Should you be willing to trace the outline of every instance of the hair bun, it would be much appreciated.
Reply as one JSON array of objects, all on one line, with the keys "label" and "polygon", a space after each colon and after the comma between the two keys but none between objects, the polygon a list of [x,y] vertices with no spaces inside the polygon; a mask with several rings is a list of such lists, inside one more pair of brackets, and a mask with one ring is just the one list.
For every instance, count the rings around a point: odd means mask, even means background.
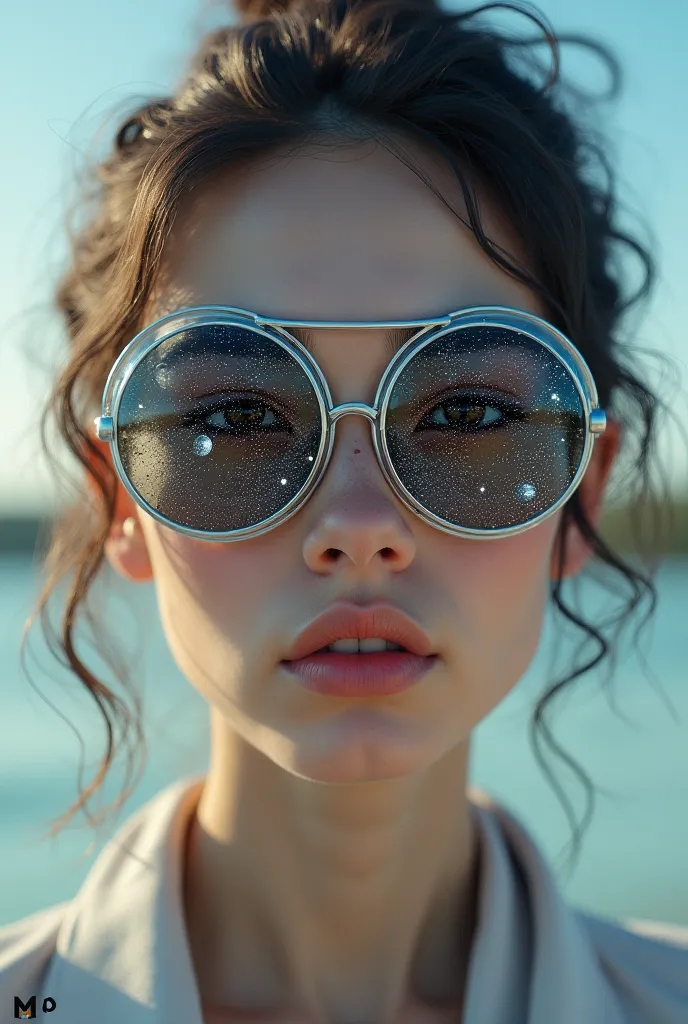
[{"label": "hair bun", "polygon": [[299,0],[232,0],[232,6],[239,14],[242,22],[248,22],[257,21],[268,17],[273,14],[284,12],[294,5]]},{"label": "hair bun", "polygon": [[[286,12],[290,9],[309,4],[309,0],[230,0],[231,6],[238,12],[243,23],[248,23],[268,18],[272,15]],[[443,7],[439,0],[386,0],[389,5],[411,11],[428,10],[437,13],[443,12]],[[359,4],[367,4],[376,0],[355,0]]]}]

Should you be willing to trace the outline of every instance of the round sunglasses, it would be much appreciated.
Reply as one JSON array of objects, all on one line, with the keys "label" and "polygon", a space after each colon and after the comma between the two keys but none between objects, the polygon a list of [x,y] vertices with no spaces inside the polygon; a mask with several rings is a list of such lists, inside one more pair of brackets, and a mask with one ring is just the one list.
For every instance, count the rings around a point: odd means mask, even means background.
[{"label": "round sunglasses", "polygon": [[[535,527],[567,501],[580,482],[591,457],[594,441],[607,427],[591,371],[571,341],[551,324],[533,314],[501,305],[466,308],[435,319],[374,322],[279,320],[234,307],[213,305],[181,309],[146,326],[126,346],[113,365],[104,389],[101,416],[95,420],[97,438],[110,444],[114,467],[128,494],[153,518],[179,533],[204,540],[235,541],[257,536],[282,524],[302,508],[322,479],[332,455],[337,421],[349,414],[369,419],[375,453],[386,480],[401,502],[428,524],[453,535],[486,539],[509,536]],[[314,358],[308,338],[297,339],[294,331],[307,328],[384,329],[390,349],[395,345],[390,329],[418,328],[393,354],[381,377],[374,403],[350,402],[334,406],[326,378]]]}]

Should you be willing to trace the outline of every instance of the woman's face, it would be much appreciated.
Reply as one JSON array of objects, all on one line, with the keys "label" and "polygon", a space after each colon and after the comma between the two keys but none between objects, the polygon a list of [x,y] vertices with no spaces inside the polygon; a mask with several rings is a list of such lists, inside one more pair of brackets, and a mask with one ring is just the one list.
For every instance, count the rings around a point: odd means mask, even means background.
[{"label": "woman's face", "polygon": [[[500,702],[522,676],[536,651],[543,621],[558,513],[521,535],[488,541],[455,538],[426,524],[396,498],[376,461],[368,420],[349,415],[339,422],[329,468],[307,504],[286,523],[255,539],[225,544],[192,540],[162,526],[137,508],[143,534],[109,542],[109,560],[126,576],[143,559],[153,572],[164,630],[179,667],[210,704],[215,722],[224,719],[256,749],[289,771],[312,780],[345,782],[396,777],[427,766],[469,738],[472,729]],[[508,305],[547,316],[535,295],[492,263],[463,224],[412,171],[383,148],[370,143],[339,150],[312,150],[252,167],[248,173],[218,175],[187,204],[167,244],[164,267],[144,322],[184,306],[226,304],[286,319],[323,320],[421,319],[480,304]],[[280,665],[301,629],[335,602],[345,599],[396,604],[423,628],[439,656],[436,666],[413,687],[393,696],[365,699],[324,696],[305,689]],[[328,381],[334,404],[359,401],[371,404],[389,357],[382,330],[312,329],[313,353]],[[600,444],[583,483],[593,518],[612,458],[611,434]],[[481,207],[486,234],[518,261],[525,258],[495,210],[485,203]],[[413,153],[467,220],[459,185],[437,161],[415,149]],[[567,570],[577,572],[587,553],[572,539]]]}]

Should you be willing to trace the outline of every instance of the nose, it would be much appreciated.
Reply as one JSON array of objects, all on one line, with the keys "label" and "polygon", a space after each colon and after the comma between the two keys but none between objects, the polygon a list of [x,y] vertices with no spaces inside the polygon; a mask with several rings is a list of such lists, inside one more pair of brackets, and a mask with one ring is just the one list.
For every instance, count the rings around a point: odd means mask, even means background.
[{"label": "nose", "polygon": [[381,567],[396,572],[407,568],[415,556],[416,542],[399,502],[378,464],[370,431],[366,431],[363,419],[357,414],[340,422],[330,462],[311,500],[312,526],[303,544],[304,561],[312,571],[325,574],[344,569],[370,570]]}]

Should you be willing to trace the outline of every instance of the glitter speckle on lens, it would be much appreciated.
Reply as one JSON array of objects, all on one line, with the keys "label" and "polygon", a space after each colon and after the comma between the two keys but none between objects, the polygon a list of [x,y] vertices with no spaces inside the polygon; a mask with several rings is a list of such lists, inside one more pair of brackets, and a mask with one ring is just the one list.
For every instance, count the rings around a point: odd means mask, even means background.
[{"label": "glitter speckle on lens", "polygon": [[532,501],[535,497],[536,493],[536,488],[531,483],[523,482],[516,487],[516,499],[525,503]]},{"label": "glitter speckle on lens", "polygon": [[198,435],[194,440],[193,445],[193,449],[196,455],[201,456],[205,456],[209,454],[213,446],[212,440],[206,435]]}]

